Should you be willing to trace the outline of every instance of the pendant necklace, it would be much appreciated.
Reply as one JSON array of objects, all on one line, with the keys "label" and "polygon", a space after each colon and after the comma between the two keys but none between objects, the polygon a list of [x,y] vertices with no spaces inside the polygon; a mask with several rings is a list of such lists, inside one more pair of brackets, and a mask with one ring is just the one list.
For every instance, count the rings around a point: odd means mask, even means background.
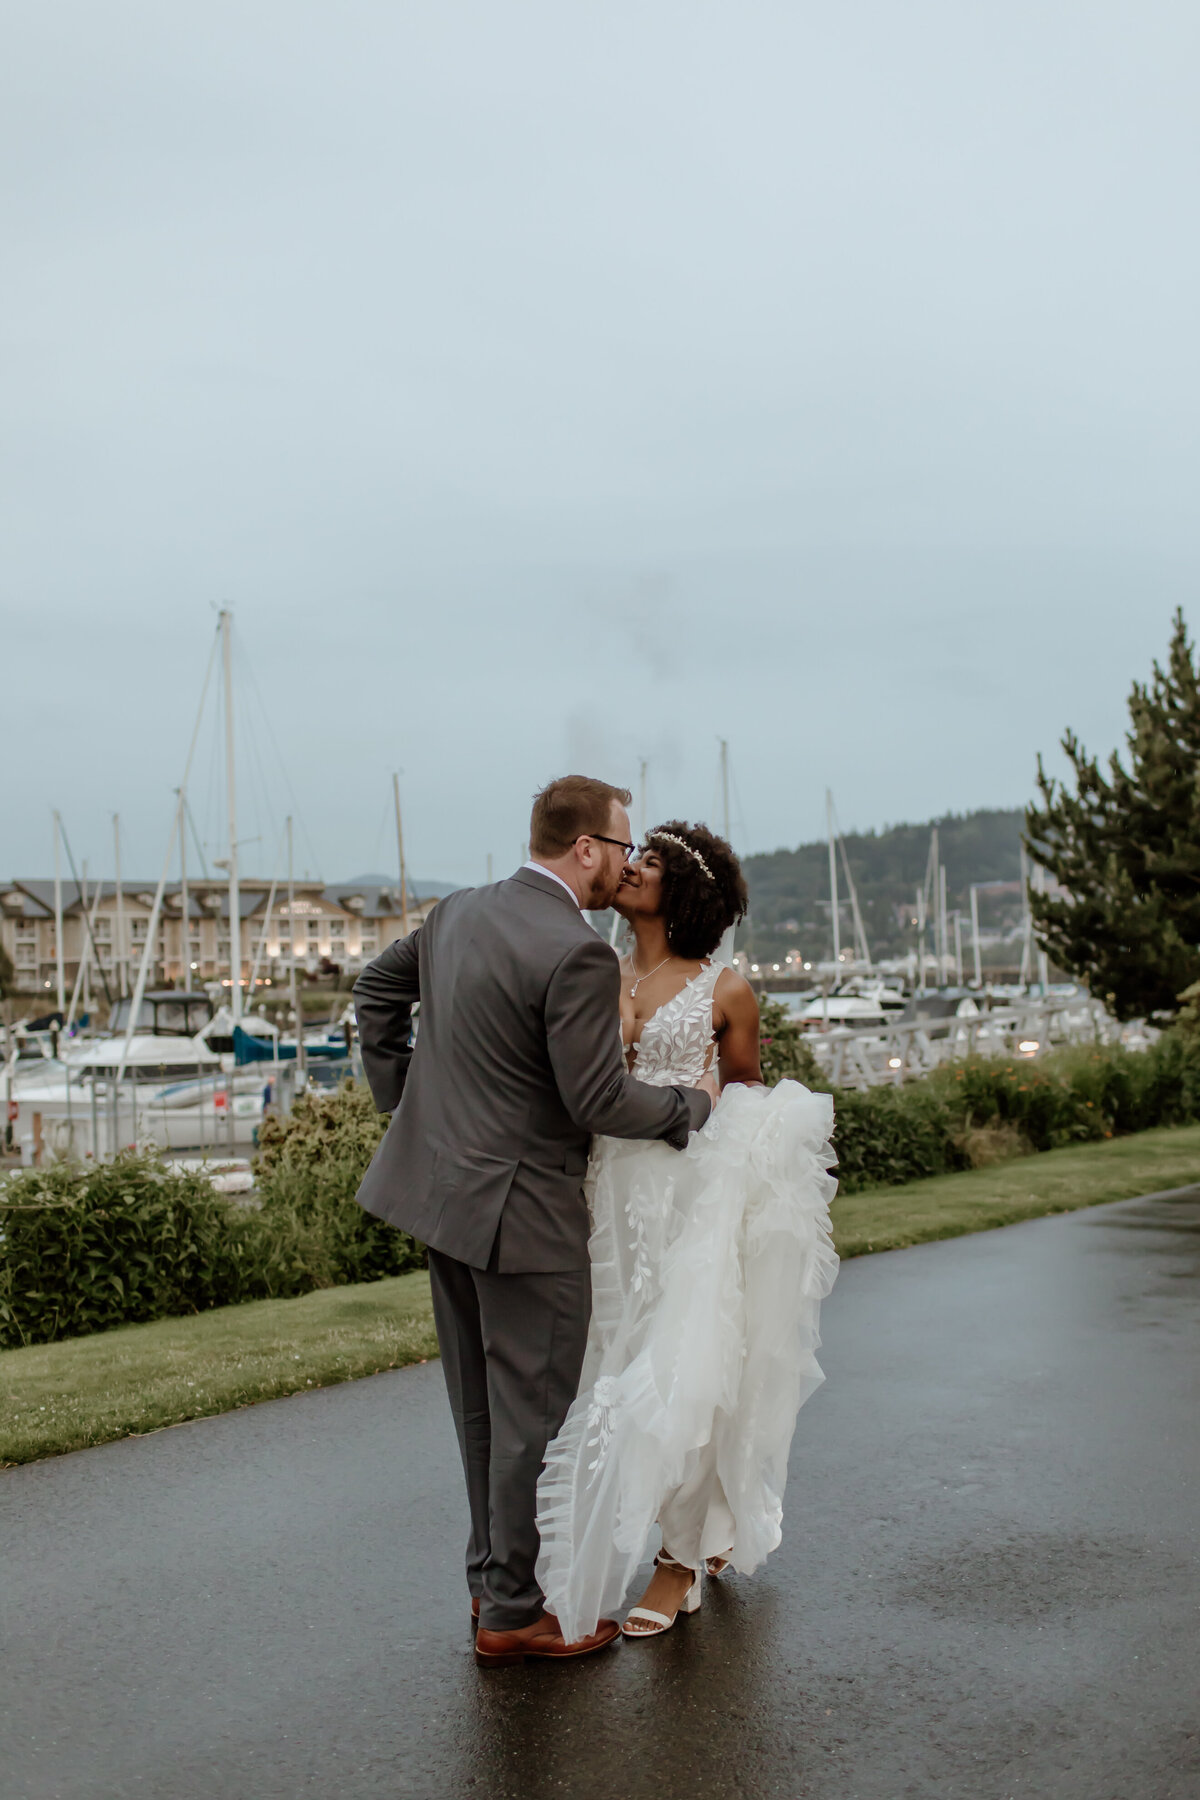
[{"label": "pendant necklace", "polygon": [[631,955],[631,962],[636,977],[630,989],[630,997],[635,999],[638,988],[642,983],[672,960],[672,955],[668,954],[661,962],[645,974],[638,976],[636,969],[636,961]]}]

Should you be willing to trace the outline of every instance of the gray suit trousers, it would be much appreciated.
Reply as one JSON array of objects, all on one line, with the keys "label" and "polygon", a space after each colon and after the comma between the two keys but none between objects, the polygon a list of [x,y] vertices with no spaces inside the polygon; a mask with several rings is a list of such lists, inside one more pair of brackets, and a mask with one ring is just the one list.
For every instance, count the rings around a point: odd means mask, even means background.
[{"label": "gray suit trousers", "polygon": [[432,1249],[428,1253],[434,1312],[445,1378],[465,1472],[471,1523],[466,1563],[469,1592],[480,1600],[480,1624],[498,1630],[516,1629],[540,1617],[545,1602],[534,1572],[540,1541],[536,1526],[536,1487],[547,1444],[556,1435],[577,1392],[591,1312],[591,1267],[548,1273],[504,1273],[476,1268]]}]

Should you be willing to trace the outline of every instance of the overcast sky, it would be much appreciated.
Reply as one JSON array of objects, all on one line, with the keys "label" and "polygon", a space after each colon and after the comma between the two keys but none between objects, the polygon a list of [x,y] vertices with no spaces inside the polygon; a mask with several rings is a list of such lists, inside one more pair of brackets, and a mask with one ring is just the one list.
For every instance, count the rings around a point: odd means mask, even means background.
[{"label": "overcast sky", "polygon": [[[533,788],[572,767],[631,783],[648,757],[650,812],[714,818],[718,735],[729,739],[741,851],[819,836],[828,784],[847,828],[1026,799],[1036,760],[1070,723],[1097,749],[1119,741],[1128,686],[1166,646],[1172,609],[1197,595],[1200,474],[1200,109],[1196,102],[1200,12],[1189,0],[736,0],[424,0],[207,0],[203,8],[126,0],[8,0],[0,74],[3,384],[0,877],[50,870],[50,807],[61,808],[77,855],[110,872],[111,812],[123,814],[128,873],[158,871],[219,603],[235,609],[247,865],[270,872],[283,813],[298,812],[298,863],[329,878],[391,866],[390,771],[402,768],[410,867],[422,877],[476,881],[519,860]],[[213,724],[204,726],[192,793],[210,855],[222,828]]]}]

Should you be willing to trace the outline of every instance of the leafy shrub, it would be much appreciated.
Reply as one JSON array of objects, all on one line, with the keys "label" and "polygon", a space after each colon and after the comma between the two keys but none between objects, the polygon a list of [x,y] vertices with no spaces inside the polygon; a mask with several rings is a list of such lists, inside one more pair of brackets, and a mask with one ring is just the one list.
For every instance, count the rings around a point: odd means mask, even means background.
[{"label": "leafy shrub", "polygon": [[7,1346],[89,1334],[119,1324],[161,1318],[279,1292],[299,1292],[288,1272],[303,1261],[292,1231],[269,1226],[220,1197],[200,1174],[169,1174],[155,1158],[126,1153],[110,1163],[84,1169],[66,1164],[21,1172],[6,1183],[0,1203],[0,1344]]},{"label": "leafy shrub", "polygon": [[287,1119],[267,1117],[260,1129],[256,1176],[265,1214],[288,1213],[317,1233],[326,1250],[333,1283],[359,1282],[391,1276],[424,1264],[424,1252],[410,1236],[364,1212],[355,1202],[356,1191],[387,1126],[387,1119],[376,1112],[368,1087],[347,1079],[335,1091],[302,1094]]},{"label": "leafy shrub", "polygon": [[1141,1123],[1133,1125],[1122,1124],[1121,1129],[1145,1129],[1148,1125],[1180,1123],[1200,1119],[1200,1033],[1181,1025],[1164,1033],[1146,1055],[1147,1066],[1139,1090]]},{"label": "leafy shrub", "polygon": [[770,1088],[783,1079],[796,1079],[811,1089],[827,1091],[828,1085],[813,1052],[806,1034],[781,1003],[764,999],[760,1003],[760,1055],[763,1081]]},{"label": "leafy shrub", "polygon": [[959,1121],[942,1096],[927,1080],[902,1087],[886,1086],[862,1090],[835,1090],[835,1121],[834,1146],[839,1160],[837,1172],[841,1191],[847,1194],[871,1187],[893,1186],[969,1167],[969,1160],[959,1141]]},{"label": "leafy shrub", "polygon": [[1087,1102],[1056,1071],[1050,1058],[1040,1062],[974,1056],[943,1067],[928,1078],[931,1088],[940,1093],[961,1134],[976,1128],[1010,1127],[1036,1152],[1103,1135],[1102,1115],[1093,1109],[1089,1118]]},{"label": "leafy shrub", "polygon": [[840,1158],[839,1176],[843,1192],[896,1184],[1016,1155],[1200,1119],[1200,1032],[1177,1028],[1164,1033],[1147,1052],[1133,1052],[1119,1045],[1081,1045],[1061,1048],[1036,1061],[978,1056],[945,1065],[923,1080],[898,1087],[839,1091],[835,1096],[836,1124],[834,1144]]},{"label": "leafy shrub", "polygon": [[319,1288],[375,1279],[419,1265],[424,1255],[409,1237],[368,1216],[354,1202],[354,1192],[385,1126],[365,1089],[348,1082],[333,1094],[304,1096],[288,1120],[265,1120],[258,1169],[261,1207],[249,1207],[218,1196],[201,1173],[171,1173],[155,1157],[128,1153],[98,1166],[55,1165],[14,1175],[0,1194],[0,1347],[39,1343],[255,1299],[295,1296]]}]

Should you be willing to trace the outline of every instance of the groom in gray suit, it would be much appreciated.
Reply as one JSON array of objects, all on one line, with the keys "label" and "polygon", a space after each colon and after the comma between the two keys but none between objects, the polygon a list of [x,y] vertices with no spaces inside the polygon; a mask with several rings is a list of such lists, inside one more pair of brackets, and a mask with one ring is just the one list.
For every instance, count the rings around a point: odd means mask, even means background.
[{"label": "groom in gray suit", "polygon": [[[442,1362],[465,1472],[471,1522],[467,1561],[478,1660],[487,1664],[584,1654],[613,1641],[619,1627],[606,1619],[590,1638],[566,1644],[537,1584],[536,1484],[546,1450],[577,1391],[591,1309],[587,1208],[583,1188],[592,1134],[664,1140],[681,1150],[711,1110],[708,1091],[644,1085],[627,1072],[619,1031],[619,961],[582,915],[612,904],[629,853],[628,791],[586,777],[569,776],[550,783],[535,799],[530,830],[531,860],[506,881],[444,898],[418,930],[388,947],[360,976],[354,991],[365,1071],[377,1106],[393,1118],[358,1193],[362,1206],[426,1243]],[[410,1024],[417,1001],[422,1004],[415,1047]]]}]

